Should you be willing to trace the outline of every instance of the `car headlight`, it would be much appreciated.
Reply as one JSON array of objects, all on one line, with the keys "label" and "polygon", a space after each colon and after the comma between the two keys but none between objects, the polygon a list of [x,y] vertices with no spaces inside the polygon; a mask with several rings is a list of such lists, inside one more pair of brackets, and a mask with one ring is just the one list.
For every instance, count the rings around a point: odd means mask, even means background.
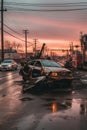
[{"label": "car headlight", "polygon": [[11,67],[13,65],[8,65],[8,67]]},{"label": "car headlight", "polygon": [[57,72],[53,72],[49,75],[52,77],[58,77],[58,73]]}]

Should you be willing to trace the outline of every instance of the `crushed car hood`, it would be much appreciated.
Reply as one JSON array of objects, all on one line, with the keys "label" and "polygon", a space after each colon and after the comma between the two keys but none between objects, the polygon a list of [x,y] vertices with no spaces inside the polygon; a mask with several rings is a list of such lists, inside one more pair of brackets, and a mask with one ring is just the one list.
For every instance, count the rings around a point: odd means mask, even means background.
[{"label": "crushed car hood", "polygon": [[45,70],[48,72],[57,72],[64,71],[68,72],[71,71],[65,68],[52,67],[45,67]]}]

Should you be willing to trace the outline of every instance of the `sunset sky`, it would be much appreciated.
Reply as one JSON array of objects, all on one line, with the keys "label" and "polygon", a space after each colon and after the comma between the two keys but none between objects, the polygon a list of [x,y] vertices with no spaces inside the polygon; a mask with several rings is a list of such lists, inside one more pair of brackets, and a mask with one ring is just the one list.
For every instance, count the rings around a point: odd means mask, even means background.
[{"label": "sunset sky", "polygon": [[[4,36],[5,40],[10,39],[10,41],[15,41],[23,44],[25,43],[21,41],[21,39],[24,40],[24,34],[23,30],[27,30],[26,29],[29,31],[28,36],[28,40],[30,43],[28,44],[32,44],[34,43],[34,39],[37,39],[37,47],[39,47],[42,43],[46,43],[47,47],[50,48],[68,48],[71,43],[73,42],[73,44],[80,44],[80,40],[79,42],[80,36],[80,32],[87,33],[87,0],[61,0],[63,1],[59,0],[25,0],[4,0],[4,8],[8,9],[6,10],[8,11],[4,12],[4,29],[5,31]],[[12,37],[15,36],[16,38]]]}]

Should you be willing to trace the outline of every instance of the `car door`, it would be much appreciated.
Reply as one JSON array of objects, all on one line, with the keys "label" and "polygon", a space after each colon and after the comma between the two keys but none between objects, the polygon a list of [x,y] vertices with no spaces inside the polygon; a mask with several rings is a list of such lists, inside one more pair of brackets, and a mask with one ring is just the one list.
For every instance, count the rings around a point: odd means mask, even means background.
[{"label": "car door", "polygon": [[37,77],[41,76],[41,66],[42,68],[40,61],[35,61],[34,66],[33,64],[32,77]]}]

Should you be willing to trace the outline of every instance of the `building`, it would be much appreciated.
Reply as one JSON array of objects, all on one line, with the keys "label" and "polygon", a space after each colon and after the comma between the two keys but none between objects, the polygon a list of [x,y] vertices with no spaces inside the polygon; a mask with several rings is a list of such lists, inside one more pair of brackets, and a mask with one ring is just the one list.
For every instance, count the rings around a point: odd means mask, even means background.
[{"label": "building", "polygon": [[[20,56],[19,55],[16,50],[15,50],[11,48],[9,49],[4,49],[4,59],[19,59]],[[0,49],[0,61],[1,59],[2,51]]]}]

